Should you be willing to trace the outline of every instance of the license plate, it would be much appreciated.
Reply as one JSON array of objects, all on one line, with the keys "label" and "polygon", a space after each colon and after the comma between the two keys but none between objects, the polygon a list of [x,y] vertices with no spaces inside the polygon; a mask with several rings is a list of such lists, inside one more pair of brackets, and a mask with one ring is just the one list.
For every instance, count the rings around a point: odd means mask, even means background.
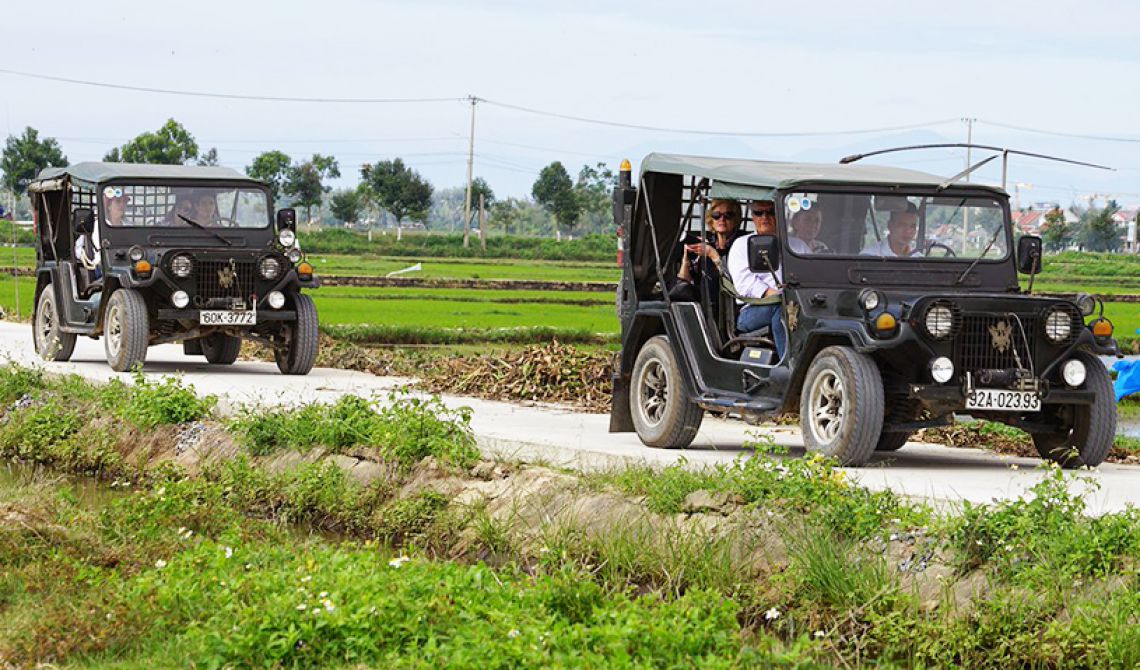
[{"label": "license plate", "polygon": [[199,314],[200,325],[256,325],[256,312],[251,310],[242,311],[236,310],[202,310]]},{"label": "license plate", "polygon": [[976,389],[967,394],[966,401],[966,409],[972,409],[998,411],[1010,411],[1017,412],[1022,411],[1033,412],[1040,411],[1041,406],[1039,397],[1036,393],[1029,391],[1014,391],[994,389]]}]

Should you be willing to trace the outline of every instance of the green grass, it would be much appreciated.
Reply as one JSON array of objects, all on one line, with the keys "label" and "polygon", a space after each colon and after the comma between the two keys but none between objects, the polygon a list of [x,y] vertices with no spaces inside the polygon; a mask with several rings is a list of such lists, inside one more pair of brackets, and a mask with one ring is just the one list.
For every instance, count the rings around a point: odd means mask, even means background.
[{"label": "green grass", "polygon": [[388,300],[420,300],[427,301],[440,300],[512,304],[517,303],[555,303],[580,304],[585,306],[600,305],[614,306],[614,296],[611,292],[577,291],[469,289],[407,288],[336,286],[326,286],[311,294],[322,299],[337,298],[348,298],[383,301]]},{"label": "green grass", "polygon": [[[1140,511],[1089,517],[1082,499],[1068,491],[1074,477],[1054,467],[1021,499],[937,510],[851,484],[835,464],[823,458],[775,459],[762,455],[714,468],[620,469],[579,477],[548,471],[550,485],[530,492],[531,515],[512,523],[528,506],[503,506],[498,475],[479,481],[448,464],[386,469],[382,479],[364,486],[327,461],[262,470],[244,447],[234,459],[208,465],[194,478],[172,469],[135,470],[127,493],[80,498],[67,481],[0,477],[0,660],[16,667],[142,668],[157,667],[441,667],[468,668],[555,667],[1135,667],[1140,661]],[[0,402],[25,395],[66,397],[51,422],[35,405],[10,411],[0,433],[28,447],[25,458],[42,461],[66,448],[92,448],[54,424],[104,402],[105,389],[75,378],[53,380],[23,368],[0,371]],[[357,400],[308,418],[265,413],[260,434],[281,450],[321,444],[340,450],[401,443],[374,430],[373,415]],[[727,516],[685,510],[685,497],[700,490],[724,497]],[[593,505],[559,527],[549,515],[580,502]],[[113,444],[121,461],[151,434]],[[517,483],[531,481],[519,464],[498,464]],[[403,465],[420,456],[389,453],[378,464]],[[441,442],[463,423],[439,416]],[[144,403],[171,390],[159,384],[143,390]],[[468,495],[459,500],[442,494],[465,482]],[[422,415],[396,418],[403,425],[420,423]],[[57,460],[58,467],[74,473],[76,464]]]},{"label": "green grass", "polygon": [[409,278],[539,280],[546,281],[586,281],[617,282],[620,278],[620,268],[614,263],[577,263],[511,260],[477,261],[466,259],[423,257],[387,258],[368,256],[319,255],[309,257],[319,275],[368,276],[383,276],[390,272],[404,269],[417,263],[422,263],[422,270],[398,275]]}]

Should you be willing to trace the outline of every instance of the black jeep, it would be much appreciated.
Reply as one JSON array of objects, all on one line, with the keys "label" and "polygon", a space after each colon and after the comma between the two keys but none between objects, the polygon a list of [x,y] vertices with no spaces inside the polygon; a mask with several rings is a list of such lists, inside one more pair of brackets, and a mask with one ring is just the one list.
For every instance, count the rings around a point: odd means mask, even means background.
[{"label": "black jeep", "polygon": [[[898,450],[916,430],[946,424],[954,412],[1008,424],[1029,432],[1041,456],[1068,466],[1099,465],[1113,444],[1117,412],[1108,373],[1097,355],[1117,353],[1109,320],[1094,316],[1098,301],[1084,294],[1068,299],[1034,296],[1019,286],[1018,270],[1031,276],[1040,270],[1041,240],[1029,235],[1015,241],[1006,191],[903,169],[860,165],[799,164],[652,154],[645,158],[635,185],[626,162],[615,193],[615,217],[623,244],[623,275],[618,293],[623,345],[615,372],[610,431],[635,431],[649,447],[681,448],[693,441],[705,410],[751,419],[798,409],[806,447],[852,465],[865,464],[875,451]],[[721,281],[712,291],[676,292],[683,245],[706,232],[704,210],[711,203],[775,203],[775,233],[738,238],[747,250],[745,273],[770,273],[778,287],[776,303],[787,335],[785,356],[777,357],[771,327],[748,333],[735,332],[740,301],[731,281]],[[798,228],[799,214],[811,211],[814,225]],[[703,273],[706,278],[728,274],[722,266]]]},{"label": "black jeep", "polygon": [[182,340],[186,354],[202,355],[212,364],[227,365],[236,361],[243,338],[271,346],[281,373],[306,375],[314,365],[318,344],[318,318],[312,299],[300,290],[318,286],[317,278],[297,245],[295,211],[285,208],[272,217],[269,187],[227,168],[99,163],[81,163],[70,167],[45,169],[30,186],[37,236],[37,262],[33,333],[37,353],[47,360],[64,361],[72,356],[78,334],[104,338],[106,357],[113,370],[124,371],[144,362],[149,345]]}]

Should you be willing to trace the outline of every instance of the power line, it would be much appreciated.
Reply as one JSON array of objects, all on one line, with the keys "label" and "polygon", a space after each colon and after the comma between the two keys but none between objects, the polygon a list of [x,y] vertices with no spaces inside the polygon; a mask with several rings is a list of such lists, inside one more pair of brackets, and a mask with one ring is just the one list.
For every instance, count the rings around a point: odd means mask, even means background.
[{"label": "power line", "polygon": [[1084,134],[1055,131],[1034,128],[979,119],[976,122],[992,126],[1019,131],[1053,136],[1113,142],[1134,143],[1140,143],[1140,138],[1133,138],[1097,135]]},{"label": "power line", "polygon": [[476,97],[364,98],[273,96],[238,94],[159,88],[61,77],[0,68],[0,73],[27,78],[118,90],[217,99],[280,102],[356,104],[464,102],[480,102],[511,110],[543,116],[599,125],[671,133],[714,136],[757,137],[796,137],[871,134],[936,126],[956,121],[956,119],[946,119],[920,123],[862,129],[833,131],[765,132],[712,131],[706,130],[662,127],[625,123],[553,112]]},{"label": "power line", "polygon": [[660,132],[714,136],[753,137],[795,137],[870,134],[936,126],[958,121],[958,119],[945,119],[921,123],[854,130],[827,131],[777,132],[759,132],[713,131],[694,129],[673,128],[625,123],[571,115],[547,111],[479,98],[480,102],[507,109],[543,116],[599,125]]},{"label": "power line", "polygon": [[129,91],[207,98],[235,100],[246,100],[272,102],[331,103],[356,104],[413,103],[456,102],[468,100],[460,97],[434,98],[341,98],[282,96],[265,96],[156,88],[68,78],[4,69],[0,69],[0,74],[6,74],[34,79]]}]

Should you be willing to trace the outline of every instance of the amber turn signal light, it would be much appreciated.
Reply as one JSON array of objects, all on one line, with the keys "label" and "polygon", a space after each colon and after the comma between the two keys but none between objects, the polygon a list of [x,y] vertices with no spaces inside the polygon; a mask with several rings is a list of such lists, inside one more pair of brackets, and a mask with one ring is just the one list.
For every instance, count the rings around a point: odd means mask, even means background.
[{"label": "amber turn signal light", "polygon": [[147,260],[143,259],[143,260],[136,261],[133,267],[135,274],[140,276],[149,275],[152,271],[152,265]]},{"label": "amber turn signal light", "polygon": [[301,262],[297,267],[297,272],[299,276],[304,277],[311,277],[313,273],[313,268],[311,264],[307,262]]},{"label": "amber turn signal light", "polygon": [[1113,324],[1109,320],[1102,317],[1095,320],[1090,326],[1091,329],[1094,336],[1100,338],[1111,337],[1114,330]]},{"label": "amber turn signal light", "polygon": [[885,332],[893,330],[897,324],[895,317],[891,313],[884,312],[875,318],[874,324],[876,330]]}]

